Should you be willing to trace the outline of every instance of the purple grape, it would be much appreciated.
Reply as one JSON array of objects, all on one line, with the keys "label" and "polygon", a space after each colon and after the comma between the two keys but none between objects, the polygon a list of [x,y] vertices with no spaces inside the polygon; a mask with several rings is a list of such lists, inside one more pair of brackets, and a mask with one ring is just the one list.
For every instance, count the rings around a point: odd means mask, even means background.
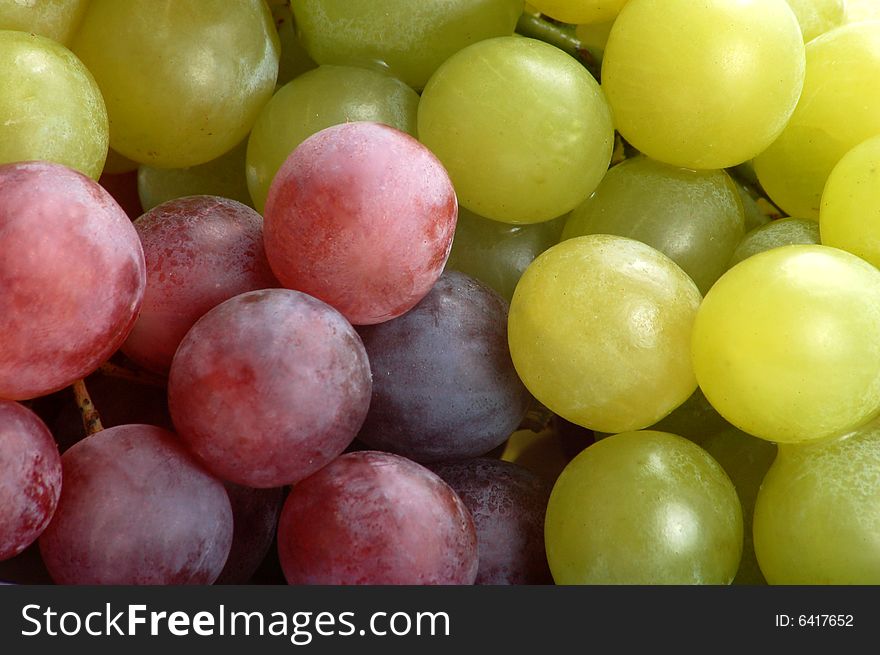
[{"label": "purple grape", "polygon": [[478,563],[477,538],[470,514],[452,489],[431,471],[409,460],[392,454],[372,451],[344,454],[294,487],[285,503],[278,529],[279,554],[285,577],[289,584],[473,584]]},{"label": "purple grape", "polygon": [[274,539],[280,513],[285,495],[284,488],[255,489],[227,482],[225,485],[232,508],[234,527],[232,545],[225,566],[215,584],[244,584],[249,582],[269,551]]},{"label": "purple grape", "polygon": [[60,457],[53,438],[45,424],[30,410],[16,402],[0,400],[0,561],[15,557],[37,539],[46,527],[55,511],[61,491],[62,471]]},{"label": "purple grape", "polygon": [[326,465],[352,442],[369,408],[371,383],[369,363],[360,338],[343,316],[327,304],[300,292],[283,289],[248,292],[226,301],[203,316],[184,338],[173,361],[169,379],[169,408],[178,433],[192,451],[219,477],[246,486],[262,488],[293,484]]},{"label": "purple grape", "polygon": [[378,325],[360,327],[359,331],[370,359],[374,380],[370,410],[358,438],[373,448],[393,452],[421,462],[466,458],[485,454],[506,440],[520,423],[528,408],[530,397],[513,367],[507,343],[507,303],[489,287],[459,272],[447,271],[418,305],[401,317]]},{"label": "purple grape", "polygon": [[553,584],[547,561],[544,544],[544,517],[551,488],[539,476],[524,468],[508,462],[483,458],[476,458],[464,461],[431,465],[432,469],[454,489],[470,512],[474,520],[479,544],[479,568],[475,584],[487,585]]},{"label": "purple grape", "polygon": [[52,521],[39,540],[41,553],[52,578],[59,584],[209,584],[215,581],[226,562],[232,540],[233,518],[228,496],[222,484],[203,470],[180,445],[173,434],[158,427],[145,425],[126,425],[103,430],[74,445],[62,457],[64,484],[59,504]]}]

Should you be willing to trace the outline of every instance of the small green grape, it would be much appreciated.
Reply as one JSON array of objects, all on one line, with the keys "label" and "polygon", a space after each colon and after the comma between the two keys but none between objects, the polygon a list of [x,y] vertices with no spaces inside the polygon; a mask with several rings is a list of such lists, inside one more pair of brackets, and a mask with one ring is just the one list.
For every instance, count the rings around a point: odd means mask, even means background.
[{"label": "small green grape", "polygon": [[545,521],[545,543],[551,571],[557,584],[730,584],[738,570],[743,544],[742,512],[735,488],[719,464],[702,448],[679,436],[652,430],[613,435],[592,445],[575,457],[562,472],[551,493]]},{"label": "small green grape", "polygon": [[788,217],[776,220],[755,229],[746,234],[735,250],[728,266],[729,268],[754,255],[771,249],[788,245],[817,245],[821,243],[819,224],[812,220]]}]

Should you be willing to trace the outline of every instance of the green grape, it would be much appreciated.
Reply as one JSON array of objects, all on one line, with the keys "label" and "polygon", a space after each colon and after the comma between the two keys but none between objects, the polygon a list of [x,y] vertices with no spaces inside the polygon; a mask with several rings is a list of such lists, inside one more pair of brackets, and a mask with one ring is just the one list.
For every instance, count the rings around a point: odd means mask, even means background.
[{"label": "green grape", "polygon": [[699,444],[703,444],[706,440],[717,433],[731,429],[730,424],[713,408],[699,388],[690,397],[667,416],[648,428],[656,431],[667,432],[684,437]]},{"label": "green grape", "polygon": [[798,19],[803,35],[803,40],[807,42],[828,31],[845,23],[846,19],[846,0],[786,0]]},{"label": "green grape", "polygon": [[788,245],[816,245],[821,243],[820,236],[819,224],[812,220],[788,217],[770,222],[747,233],[735,250],[728,266],[729,268],[752,256],[765,251]]},{"label": "green grape", "polygon": [[805,445],[782,445],[776,460],[764,480],[757,498],[754,519],[754,545],[760,567],[769,583],[791,585],[845,584],[874,585],[880,584],[880,491],[880,423],[875,421],[844,437]]},{"label": "green grape", "polygon": [[446,266],[446,270],[456,270],[467,274],[479,280],[495,290],[509,302],[519,279],[528,266],[538,255],[557,243],[566,217],[533,225],[513,225],[485,219],[460,206],[452,248]]},{"label": "green grape", "polygon": [[628,4],[621,12],[612,29],[603,58],[602,84],[614,114],[615,126],[632,145],[654,159],[689,168],[706,169],[726,168],[751,159],[772,143],[785,126],[797,102],[804,80],[804,46],[797,20],[784,0],[640,0]]},{"label": "green grape", "polygon": [[730,584],[736,573],[743,543],[743,518],[735,488],[719,464],[699,446],[679,436],[654,430],[616,434],[585,449],[563,470],[551,493],[545,521],[545,539],[548,561],[556,584]]},{"label": "green grape", "polygon": [[278,37],[268,8],[262,0],[125,0],[91,0],[71,47],[94,75],[106,101],[111,127],[111,147],[130,159],[148,165],[175,168],[197,165],[219,157],[244,139],[263,105],[271,97],[277,76],[279,52]]},{"label": "green grape", "polygon": [[744,235],[744,219],[742,203],[734,183],[724,171],[695,171],[662,164],[642,155],[626,160],[608,171],[593,195],[572,212],[565,226],[563,239],[590,234],[614,234],[639,240],[661,251],[675,262],[694,280],[703,295],[723,272],[735,248]]},{"label": "green grape", "polygon": [[576,35],[583,46],[594,51],[604,52],[610,32],[613,26],[613,20],[608,22],[585,24],[578,25],[576,29]]},{"label": "green grape", "polygon": [[819,439],[854,429],[880,414],[880,271],[859,258],[844,251],[820,245],[793,245],[774,249],[750,257],[723,274],[702,302],[693,330],[693,361],[697,379],[708,400],[725,419],[750,434],[772,441],[787,443]]},{"label": "green grape", "polygon": [[765,585],[766,581],[758,565],[754,547],[752,531],[754,510],[759,489],[766,473],[771,466],[777,454],[777,446],[765,440],[754,437],[734,428],[711,436],[702,443],[703,448],[720,464],[732,481],[741,504],[743,517],[743,552],[739,568],[732,584],[749,585]]},{"label": "green grape", "polygon": [[297,0],[291,5],[304,46],[318,64],[335,64],[371,67],[388,71],[415,89],[422,89],[436,69],[454,53],[475,42],[493,37],[511,35],[524,6],[523,0],[362,0]]},{"label": "green grape", "polygon": [[839,248],[855,254],[876,266],[880,266],[880,135],[862,143],[850,151],[836,164],[825,185],[821,201],[820,218],[821,239],[823,244]]},{"label": "green grape", "polygon": [[818,220],[821,195],[828,177],[836,163],[852,148],[871,137],[880,134],[880,86],[875,81],[880,78],[880,22],[864,22],[843,26],[823,35],[806,44],[807,67],[803,93],[798,105],[787,126],[777,140],[755,160],[755,168],[761,183],[771,199],[789,215]]},{"label": "green grape", "polygon": [[533,223],[549,220],[565,214],[582,202],[597,186],[609,165],[613,144],[613,128],[607,104],[598,84],[574,58],[546,43],[522,37],[504,37],[483,41],[458,52],[440,67],[423,92],[418,111],[418,136],[439,158],[451,176],[461,204],[483,217],[513,223]]},{"label": "green grape", "polygon": [[263,108],[255,124],[248,141],[246,173],[248,186],[255,207],[262,212],[273,178],[290,153],[306,138],[325,128],[346,122],[369,121],[384,123],[415,136],[416,128],[416,116],[419,98],[413,90],[398,80],[380,72],[354,67],[325,65],[303,74],[281,88]]},{"label": "green grape", "polygon": [[144,213],[166,201],[188,196],[199,195],[219,196],[235,200],[247,205],[252,205],[245,174],[245,158],[247,142],[243,141],[231,151],[212,161],[188,168],[178,169],[157,168],[141,165],[138,171],[138,193]]},{"label": "green grape", "polygon": [[45,160],[63,164],[96,179],[101,175],[108,149],[108,117],[103,99],[92,75],[73,53],[53,39],[18,31],[0,30],[0,108],[0,164],[30,160]]},{"label": "green grape", "polygon": [[282,86],[302,74],[317,67],[316,63],[309,57],[297,34],[295,20],[288,0],[267,0],[273,15],[280,42],[280,56],[277,86]]},{"label": "green grape", "polygon": [[0,30],[15,30],[32,33],[52,39],[64,45],[68,45],[84,13],[88,0],[0,0]]},{"label": "green grape", "polygon": [[848,22],[857,22],[880,19],[880,4],[875,0],[846,0],[846,17]]},{"label": "green grape", "polygon": [[559,21],[576,24],[591,24],[611,21],[616,17],[628,0],[531,0],[530,4],[543,13]]},{"label": "green grape", "polygon": [[529,391],[550,410],[571,422],[598,431],[613,433],[643,428],[660,420],[685,401],[697,388],[689,354],[692,324],[702,297],[693,282],[675,263],[658,251],[636,240],[610,235],[591,235],[566,240],[539,256],[524,273],[514,293],[509,313],[508,336],[513,364]]}]

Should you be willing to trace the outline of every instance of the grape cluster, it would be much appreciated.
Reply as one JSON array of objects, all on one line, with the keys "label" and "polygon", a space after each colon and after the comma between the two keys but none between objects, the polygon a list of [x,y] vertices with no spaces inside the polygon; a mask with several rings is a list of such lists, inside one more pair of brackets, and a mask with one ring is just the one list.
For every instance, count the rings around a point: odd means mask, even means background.
[{"label": "grape cluster", "polygon": [[0,0],[0,559],[0,581],[70,584],[672,584],[880,584],[880,381],[880,7],[868,0],[251,0]]}]

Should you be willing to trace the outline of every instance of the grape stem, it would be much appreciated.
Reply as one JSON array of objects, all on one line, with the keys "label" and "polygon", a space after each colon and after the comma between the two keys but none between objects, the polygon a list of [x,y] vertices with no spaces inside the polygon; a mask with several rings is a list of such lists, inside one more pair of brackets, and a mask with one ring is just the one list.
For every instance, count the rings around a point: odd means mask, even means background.
[{"label": "grape stem", "polygon": [[518,21],[516,28],[516,32],[523,36],[543,41],[564,51],[579,61],[598,82],[600,80],[601,62],[601,53],[585,46],[575,35],[573,26],[550,21],[539,15],[524,12]]},{"label": "grape stem", "polygon": [[146,385],[158,387],[165,387],[167,383],[166,379],[160,376],[141,370],[134,370],[124,366],[106,362],[99,367],[98,372],[106,376],[118,378],[127,380]]},{"label": "grape stem", "polygon": [[73,383],[72,387],[76,402],[80,412],[84,428],[88,437],[104,429],[100,417],[100,416],[91,399],[83,379],[80,379]]}]

